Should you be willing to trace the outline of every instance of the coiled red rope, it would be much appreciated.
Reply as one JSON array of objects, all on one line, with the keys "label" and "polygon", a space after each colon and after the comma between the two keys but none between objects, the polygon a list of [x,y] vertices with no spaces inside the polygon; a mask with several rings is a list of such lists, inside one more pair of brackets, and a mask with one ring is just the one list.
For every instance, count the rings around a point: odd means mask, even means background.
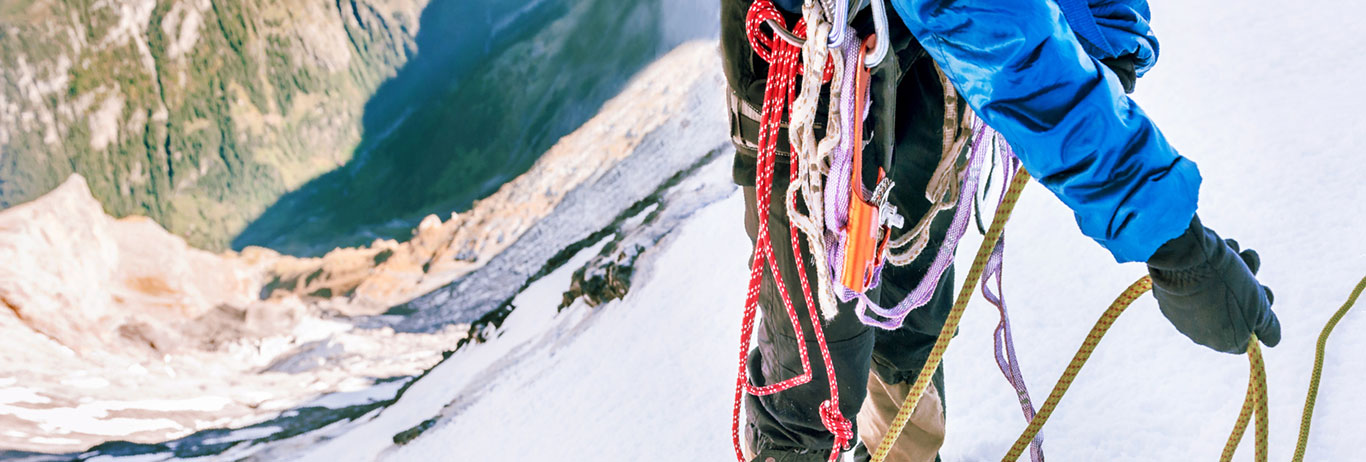
[{"label": "coiled red rope", "polygon": [[[769,0],[758,0],[753,3],[746,17],[746,30],[750,44],[757,54],[770,64],[761,115],[756,180],[756,202],[758,218],[758,228],[744,313],[732,421],[732,438],[738,461],[744,462],[739,435],[739,425],[741,402],[745,393],[762,396],[778,393],[809,382],[812,377],[810,361],[803,330],[774,256],[768,223],[771,204],[773,173],[776,163],[777,137],[782,119],[795,97],[795,81],[801,70],[799,48],[771,35],[763,36],[761,28],[767,20],[773,20],[778,24],[785,24],[785,20]],[[754,387],[748,379],[746,365],[757,309],[761,282],[765,265],[770,269],[793,328],[802,365],[802,374],[774,384]],[[820,414],[823,425],[835,436],[829,461],[836,461],[843,450],[849,449],[853,434],[852,424],[839,411],[838,385],[821,324],[819,310],[813,300],[805,271],[797,270],[798,276],[815,336],[824,363],[831,398],[820,405]],[[791,226],[791,242],[796,268],[805,268],[801,255],[798,229]],[[799,21],[793,31],[800,36],[804,35],[805,21]],[[797,170],[792,168],[790,182],[797,183]],[[825,69],[827,79],[833,70]]]}]

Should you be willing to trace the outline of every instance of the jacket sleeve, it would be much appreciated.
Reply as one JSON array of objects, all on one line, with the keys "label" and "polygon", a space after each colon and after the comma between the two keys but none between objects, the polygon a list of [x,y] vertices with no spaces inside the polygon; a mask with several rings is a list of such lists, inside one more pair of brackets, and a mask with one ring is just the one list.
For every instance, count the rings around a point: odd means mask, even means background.
[{"label": "jacket sleeve", "polygon": [[1146,0],[1058,0],[1061,11],[1089,56],[1102,60],[1132,55],[1137,76],[1141,78],[1156,62],[1159,50],[1159,44],[1149,24],[1151,14]]},{"label": "jacket sleeve", "polygon": [[1144,112],[1124,92],[1117,78],[1084,50],[1054,1],[891,0],[898,14],[978,115],[1011,144],[1029,172],[1073,210],[1081,231],[1108,249],[1119,262],[1146,261],[1161,244],[1182,234],[1196,211],[1200,178],[1196,165],[1178,154]]}]

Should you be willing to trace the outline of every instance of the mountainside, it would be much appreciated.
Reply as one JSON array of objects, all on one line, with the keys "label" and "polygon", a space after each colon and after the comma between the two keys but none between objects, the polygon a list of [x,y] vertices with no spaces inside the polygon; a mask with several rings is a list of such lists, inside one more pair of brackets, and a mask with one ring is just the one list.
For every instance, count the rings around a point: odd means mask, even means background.
[{"label": "mountainside", "polygon": [[[619,298],[601,286],[628,287],[633,262],[680,218],[718,193],[678,182],[706,165],[724,165],[724,109],[718,95],[722,84],[714,41],[684,44],[640,74],[598,114],[539,157],[529,170],[465,212],[444,219],[430,214],[403,240],[375,240],[367,246],[335,249],[318,258],[297,258],[258,247],[215,254],[194,248],[145,217],[107,217],[79,175],[40,198],[0,212],[0,337],[7,340],[0,345],[0,461],[16,458],[28,451],[63,454],[100,445],[98,451],[160,451],[168,440],[180,455],[217,454],[236,444],[223,435],[243,426],[261,438],[279,439],[368,413],[389,401],[416,376],[468,341],[479,341],[521,287],[566,263],[566,256],[603,239],[611,241],[567,297]],[[404,303],[442,288],[419,303]]]},{"label": "mountainside", "polygon": [[93,194],[113,216],[146,215],[197,247],[215,250],[264,245],[294,255],[317,256],[337,247],[362,245],[376,238],[403,238],[426,214],[462,211],[528,169],[557,140],[583,124],[640,69],[684,40],[712,34],[714,7],[661,0],[623,3],[609,0],[509,2],[497,0],[283,0],[13,0],[0,5],[0,210],[36,198],[77,172],[86,179]]},{"label": "mountainside", "polygon": [[190,0],[158,1],[20,0],[0,6],[0,189],[0,208],[36,198],[75,172],[85,176],[95,197],[114,215],[146,215],[200,247],[219,248],[281,194],[346,161],[360,136],[359,118],[367,98],[382,81],[409,58],[425,0],[357,0],[353,2],[237,0]]}]

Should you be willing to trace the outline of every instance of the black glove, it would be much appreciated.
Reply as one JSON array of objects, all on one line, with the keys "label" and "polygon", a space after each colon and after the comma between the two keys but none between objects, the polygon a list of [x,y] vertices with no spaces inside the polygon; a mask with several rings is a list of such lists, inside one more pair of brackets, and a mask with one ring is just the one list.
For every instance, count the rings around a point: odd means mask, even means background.
[{"label": "black glove", "polygon": [[1134,60],[1134,55],[1127,55],[1118,57],[1100,60],[1101,62],[1117,75],[1127,95],[1133,93],[1135,89],[1137,77]]},{"label": "black glove", "polygon": [[1250,335],[1254,333],[1267,347],[1274,347],[1280,340],[1280,324],[1270,308],[1274,299],[1271,290],[1260,284],[1254,276],[1261,264],[1257,253],[1251,249],[1239,251],[1237,241],[1222,239],[1213,231],[1203,227],[1197,215],[1185,233],[1161,246],[1147,262],[1153,285],[1153,293],[1162,312],[1179,331],[1195,342],[1221,352],[1240,354],[1246,351]]}]

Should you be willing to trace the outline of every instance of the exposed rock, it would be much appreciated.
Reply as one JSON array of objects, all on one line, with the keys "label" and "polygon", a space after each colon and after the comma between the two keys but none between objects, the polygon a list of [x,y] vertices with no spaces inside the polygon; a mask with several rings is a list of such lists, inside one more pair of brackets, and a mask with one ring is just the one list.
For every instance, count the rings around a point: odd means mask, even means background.
[{"label": "exposed rock", "polygon": [[21,322],[81,355],[108,354],[131,357],[168,355],[197,340],[185,327],[202,322],[219,307],[240,311],[241,319],[222,319],[226,324],[245,324],[248,309],[254,309],[256,279],[249,266],[192,248],[145,218],[112,219],[105,215],[80,176],[74,176],[56,190],[38,200],[0,213],[0,261],[8,262],[0,268],[0,297]]},{"label": "exposed rock", "polygon": [[728,155],[715,155],[721,159],[680,172],[658,191],[637,204],[638,212],[633,216],[615,225],[613,237],[599,253],[574,272],[569,288],[563,295],[560,309],[566,308],[581,297],[589,306],[595,307],[612,300],[624,298],[632,286],[640,258],[659,245],[682,222],[711,201],[718,200],[734,190],[728,181],[716,181],[716,177],[725,178],[729,173]]},{"label": "exposed rock", "polygon": [[[389,329],[354,330],[349,324],[324,319],[324,314],[291,295],[261,301],[259,295],[269,269],[283,258],[265,249],[248,249],[239,254],[215,254],[193,248],[145,217],[117,219],[105,215],[80,176],[75,176],[40,199],[0,212],[0,335],[6,339],[0,351],[0,428],[0,448],[77,451],[113,438],[144,442],[162,441],[208,428],[253,423],[328,392],[364,387],[377,378],[414,375],[440,359],[440,353],[465,335],[463,329],[449,329],[429,335],[398,334]],[[287,354],[295,364],[292,368],[276,367]],[[320,342],[329,346],[319,353],[306,347]]]}]

